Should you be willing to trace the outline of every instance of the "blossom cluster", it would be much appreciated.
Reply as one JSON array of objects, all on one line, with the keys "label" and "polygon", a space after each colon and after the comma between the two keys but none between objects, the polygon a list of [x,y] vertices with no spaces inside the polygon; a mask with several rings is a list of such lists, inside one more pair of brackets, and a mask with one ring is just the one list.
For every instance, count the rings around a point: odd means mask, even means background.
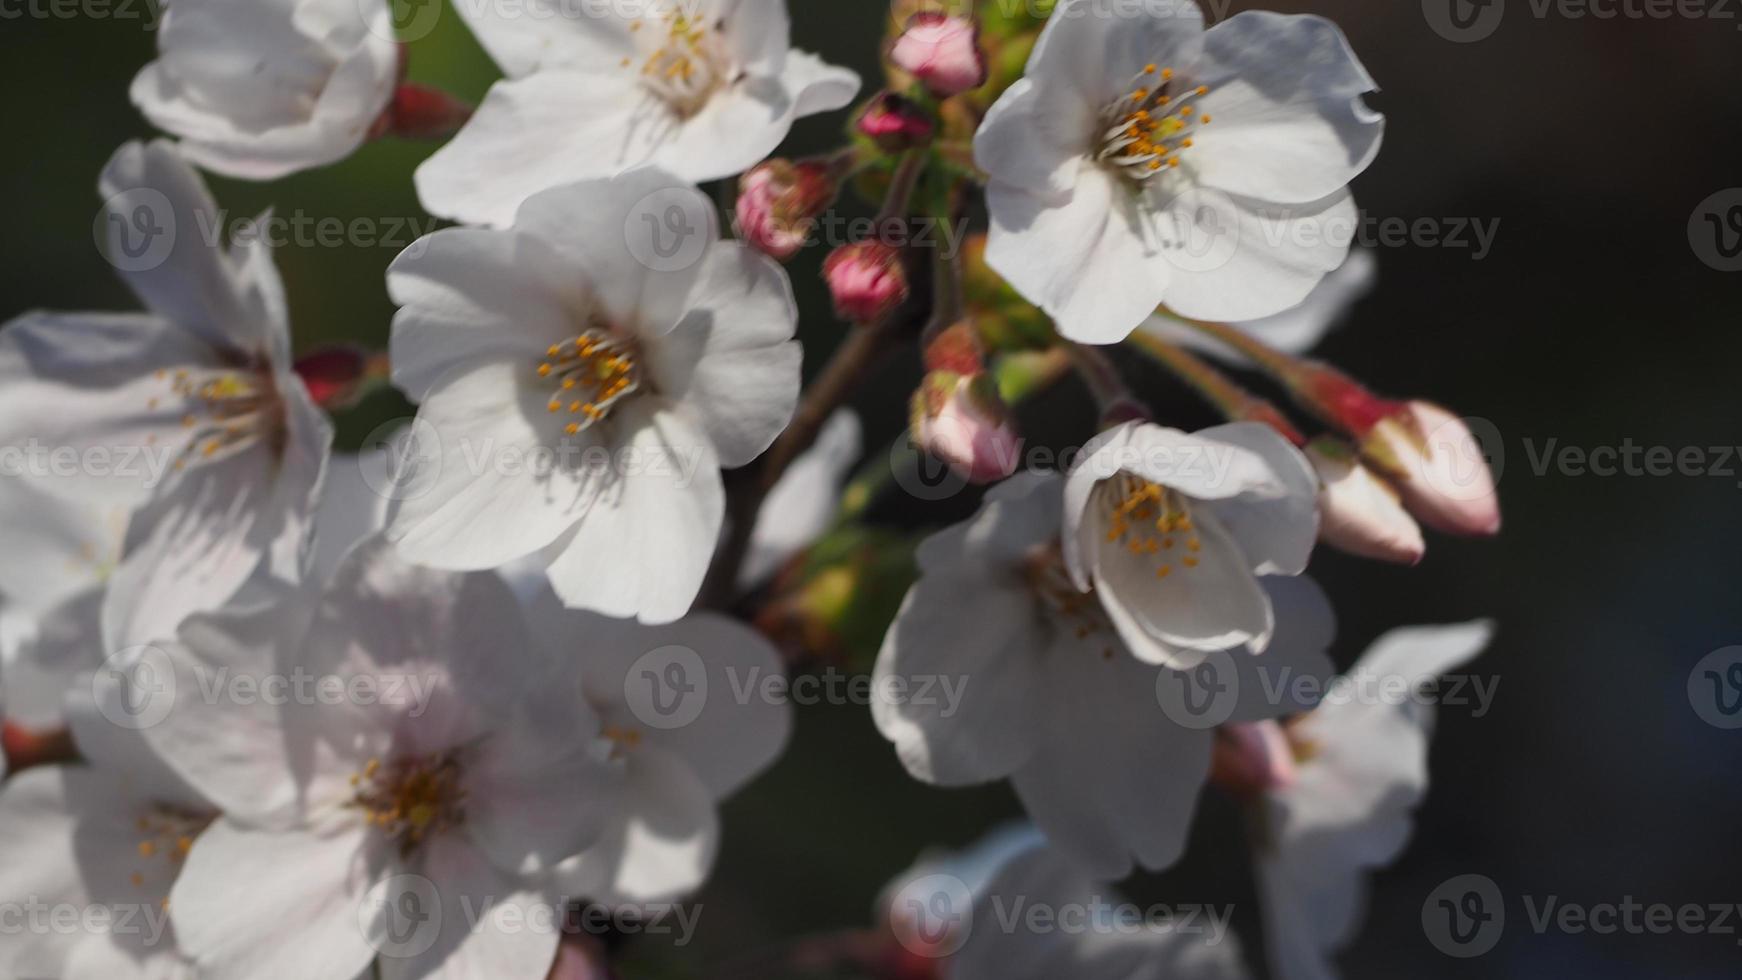
[{"label": "blossom cluster", "polygon": [[[1351,225],[1351,181],[1377,158],[1384,120],[1363,101],[1376,86],[1337,27],[1318,16],[1247,12],[1210,26],[1192,0],[892,6],[883,89],[859,101],[859,76],[793,46],[786,0],[455,5],[503,76],[476,107],[406,78],[417,44],[396,42],[387,0],[173,0],[130,98],[167,137],[120,146],[97,179],[109,259],[140,301],[137,313],[29,312],[0,328],[0,702],[9,775],[0,790],[0,904],[80,910],[75,927],[0,928],[0,974],[23,977],[607,978],[619,968],[592,927],[695,895],[721,843],[718,806],[777,761],[792,733],[789,671],[855,670],[875,725],[914,779],[944,787],[1009,781],[1031,822],[956,858],[929,857],[890,884],[886,942],[838,944],[836,965],[867,978],[1239,976],[1247,969],[1226,931],[1148,930],[1122,945],[1112,882],[1180,859],[1201,792],[1227,793],[1249,813],[1272,967],[1283,976],[1324,976],[1359,924],[1364,875],[1400,852],[1424,792],[1430,712],[1421,698],[1335,699],[1331,600],[1305,573],[1320,545],[1403,565],[1423,560],[1429,530],[1497,534],[1495,488],[1468,427],[1431,402],[1389,400],[1304,354],[1371,284],[1374,257],[1331,235],[1275,231]],[[382,138],[436,143],[410,180],[428,213],[457,223],[414,241],[388,267],[389,341],[300,350],[269,240],[193,234],[226,222],[200,171],[262,182],[335,163]],[[866,502],[902,481],[885,468],[860,469],[861,421],[846,405],[886,353],[918,351],[907,438],[965,484],[990,485],[973,517],[918,540],[872,522]],[[948,240],[878,234],[837,245],[822,263],[842,339],[808,386],[788,262],[844,194],[876,204],[875,228],[945,227]],[[1100,418],[1065,472],[1020,466],[1022,399],[1068,373],[1082,379]],[[1481,652],[1492,630],[1481,621],[1388,633],[1354,668],[1414,692]],[[1152,359],[1227,419],[1193,433],[1159,422],[1114,355]],[[336,448],[334,418],[388,383],[417,409],[388,447]],[[797,119],[852,108],[845,146],[806,160],[773,157]],[[1072,929],[1010,926],[1010,899],[1085,910]],[[1228,370],[1266,374],[1301,410],[1293,415],[1236,384]],[[702,184],[737,189],[725,214]]]}]

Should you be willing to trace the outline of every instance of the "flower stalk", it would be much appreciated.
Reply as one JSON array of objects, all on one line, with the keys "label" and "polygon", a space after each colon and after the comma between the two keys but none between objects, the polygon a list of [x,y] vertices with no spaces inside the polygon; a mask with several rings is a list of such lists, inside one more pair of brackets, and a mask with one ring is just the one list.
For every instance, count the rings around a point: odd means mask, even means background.
[{"label": "flower stalk", "polygon": [[1132,343],[1184,382],[1231,421],[1253,421],[1269,425],[1297,446],[1305,446],[1306,438],[1274,404],[1249,392],[1206,361],[1178,346],[1145,331],[1135,331],[1130,339]]}]

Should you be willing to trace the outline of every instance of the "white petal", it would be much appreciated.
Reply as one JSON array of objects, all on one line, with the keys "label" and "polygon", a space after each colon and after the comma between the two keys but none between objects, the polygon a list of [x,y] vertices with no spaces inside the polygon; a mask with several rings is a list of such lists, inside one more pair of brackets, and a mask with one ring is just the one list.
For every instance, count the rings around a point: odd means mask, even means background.
[{"label": "white petal", "polygon": [[[47,903],[66,902],[81,905],[89,901],[77,858],[74,836],[78,825],[69,810],[67,780],[90,780],[89,774],[75,774],[70,766],[45,766],[11,775],[0,792],[0,890],[12,897],[34,896]],[[59,977],[74,946],[86,938],[85,933],[14,927],[0,944],[0,972],[13,977]]]},{"label": "white petal", "polygon": [[642,746],[630,749],[626,764],[627,781],[617,818],[598,844],[555,870],[554,878],[559,891],[609,905],[674,901],[700,888],[711,869],[718,846],[719,829],[713,794],[693,766],[660,747]]},{"label": "white petal", "polygon": [[324,583],[330,580],[344,557],[358,543],[381,532],[387,524],[390,499],[372,480],[372,474],[388,472],[391,450],[376,447],[357,454],[343,453],[332,456],[324,481],[314,521],[314,538],[309,563],[310,582]]},{"label": "white petal", "polygon": [[976,165],[987,172],[992,182],[1007,184],[1049,200],[1068,196],[1076,184],[1078,167],[1085,162],[1085,136],[1073,130],[1061,132],[1057,118],[1044,113],[1034,92],[1034,81],[1025,77],[1012,84],[988,111],[973,139]]},{"label": "white petal", "polygon": [[645,162],[651,151],[654,125],[664,125],[664,118],[633,78],[607,70],[586,72],[563,69],[496,83],[459,133],[417,168],[414,177],[420,201],[430,213],[468,223],[507,227],[522,203],[534,193],[582,179],[608,176]]},{"label": "white petal", "polygon": [[[169,898],[179,944],[204,975],[222,980],[268,977],[355,977],[376,954],[361,927],[359,910],[365,899],[372,869],[362,832],[313,829],[279,832],[256,830],[223,816],[198,837]],[[245,885],[253,899],[237,902],[237,888]]]},{"label": "white petal", "polygon": [[[1353,305],[1370,291],[1376,278],[1376,260],[1372,249],[1355,248],[1344,263],[1319,282],[1301,303],[1280,313],[1231,325],[1286,353],[1302,354],[1317,346],[1326,333],[1344,319]],[[1202,332],[1166,315],[1156,315],[1141,328],[1169,341],[1213,356],[1239,366],[1250,364],[1244,356]]]},{"label": "white petal", "polygon": [[1053,317],[1063,335],[1078,342],[1103,344],[1120,341],[1154,311],[1168,287],[1170,269],[1150,255],[1132,193],[1102,167],[1080,167],[1069,200],[1059,204],[1012,186],[995,183],[987,188],[987,202],[991,223],[985,261],[1019,292]]},{"label": "white petal", "polygon": [[1284,493],[1275,496],[1269,489],[1202,503],[1201,509],[1211,514],[1235,539],[1256,575],[1296,575],[1305,570],[1317,537],[1319,518],[1317,476],[1305,456],[1271,427],[1260,423],[1231,423],[1202,430],[1196,434],[1202,439],[1242,448],[1262,457]]},{"label": "white petal", "polygon": [[[267,298],[282,287],[261,293],[249,282],[249,275],[276,275],[269,263],[246,274],[237,269],[217,239],[226,217],[194,170],[167,142],[160,140],[145,144],[134,142],[122,146],[107,164],[98,183],[105,202],[110,259],[147,307],[217,349],[264,354],[276,345],[275,336],[285,325],[272,322]],[[166,240],[170,244],[160,258],[153,249]],[[136,262],[130,253],[146,249]]]},{"label": "white petal", "polygon": [[692,6],[697,18],[704,20],[711,16],[723,22],[723,38],[734,62],[742,69],[752,74],[764,75],[779,71],[787,59],[790,40],[790,23],[785,0],[703,0],[700,8]]},{"label": "white petal", "polygon": [[1268,11],[1243,11],[1211,28],[1204,37],[1204,55],[1194,81],[1211,89],[1199,102],[1199,111],[1213,116],[1212,124],[1196,128],[1188,158],[1204,186],[1279,204],[1313,202],[1341,190],[1377,156],[1383,131],[1383,116],[1365,107],[1360,95],[1377,88],[1334,23],[1317,16],[1280,14]]},{"label": "white petal", "polygon": [[582,314],[591,307],[588,271],[577,267],[571,258],[540,238],[516,232],[454,228],[427,235],[400,254],[388,268],[387,283],[392,300],[402,308],[394,318],[391,342],[393,382],[416,403],[427,399],[432,388],[456,371],[493,361],[508,361],[524,366],[538,363],[552,344],[575,337],[584,328]]},{"label": "white petal", "polygon": [[484,365],[437,385],[424,400],[413,435],[415,453],[408,455],[397,493],[403,497],[387,533],[408,560],[452,570],[492,568],[551,544],[586,514],[600,491],[597,460],[589,460],[587,451],[603,444],[598,427],[565,437],[566,416],[553,415],[547,408],[550,386],[540,387],[531,362]]},{"label": "white petal", "polygon": [[9,559],[0,563],[0,598],[6,607],[39,615],[100,584],[120,554],[128,516],[126,508],[97,506],[81,499],[45,492],[41,485],[19,479],[0,479],[0,547]]},{"label": "white petal", "polygon": [[784,269],[768,257],[737,243],[721,242],[708,250],[689,301],[690,311],[668,335],[649,339],[649,357],[661,394],[673,400],[711,439],[725,468],[744,466],[762,453],[789,423],[799,397],[802,351],[792,338],[798,314]]},{"label": "white petal", "polygon": [[740,590],[751,589],[776,573],[780,567],[823,534],[837,514],[842,483],[861,453],[861,426],[857,416],[849,407],[834,412],[823,426],[811,448],[794,460],[766,497],[758,514],[738,583]]},{"label": "white petal", "polygon": [[563,68],[587,69],[615,65],[636,51],[629,28],[634,21],[616,14],[618,8],[588,7],[563,0],[529,0],[515,7],[496,3],[462,3],[455,7],[481,45],[509,78],[519,78],[540,70]]},{"label": "white petal", "polygon": [[927,572],[908,592],[881,646],[872,680],[874,691],[896,691],[892,684],[903,684],[904,697],[874,697],[871,712],[881,734],[892,743],[908,772],[921,781],[946,786],[972,785],[1002,778],[1019,769],[1037,750],[1037,724],[1053,707],[1044,672],[1049,628],[1038,619],[1035,595],[994,578],[1001,569],[970,569]]},{"label": "white petal", "polygon": [[[466,783],[468,806],[465,834],[497,868],[508,874],[535,874],[558,864],[594,843],[608,819],[607,803],[618,790],[618,773],[599,757],[595,743],[601,730],[597,716],[579,698],[553,697],[545,710],[526,710],[502,721],[499,729],[486,735],[467,768]],[[563,714],[549,708],[567,709]]]},{"label": "white petal", "polygon": [[793,103],[792,118],[796,119],[815,114],[844,108],[852,102],[862,84],[858,75],[849,69],[824,62],[817,56],[805,51],[792,51],[786,56],[780,79]]},{"label": "white petal", "polygon": [[1105,637],[1061,634],[1048,654],[1048,707],[1035,721],[1035,754],[1013,775],[1013,784],[1029,813],[1054,844],[1080,862],[1085,871],[1100,879],[1117,879],[1129,872],[1134,862],[1154,871],[1174,863],[1183,849],[1198,793],[1209,771],[1212,734],[1176,725],[1161,709],[1156,696],[1156,669],[1116,650],[1108,657]]},{"label": "white petal", "polygon": [[[1349,194],[1345,190],[1309,203],[1279,205],[1209,191],[1179,195],[1170,202],[1157,220],[1160,227],[1199,228],[1215,236],[1208,251],[1196,256],[1163,250],[1160,254],[1171,267],[1163,299],[1172,311],[1188,318],[1213,321],[1243,321],[1271,315],[1298,305],[1328,272],[1343,263],[1358,229],[1359,215]],[[1204,216],[1206,207],[1214,215],[1213,224]]]},{"label": "white petal", "polygon": [[1070,120],[1086,134],[1093,128],[1092,115],[1130,91],[1149,64],[1179,69],[1196,61],[1203,39],[1203,14],[1192,0],[1140,0],[1130,3],[1108,4],[1099,0],[1066,0],[1055,8],[1040,36],[1026,72],[1040,88],[1044,112]]},{"label": "white petal", "polygon": [[[544,977],[554,961],[561,935],[559,913],[548,899],[511,876],[502,874],[459,838],[444,836],[431,841],[421,869],[433,885],[440,904],[437,917],[417,923],[415,930],[437,930],[432,938],[414,930],[412,942],[419,946],[427,937],[434,940],[428,948],[409,956],[383,955],[379,960],[381,980],[475,980],[486,977],[538,979]],[[385,939],[391,944],[395,938],[390,931]]]},{"label": "white petal", "polygon": [[626,404],[613,420],[626,434],[618,459],[629,461],[610,476],[567,548],[552,563],[549,570],[552,585],[567,605],[620,617],[634,616],[648,623],[671,622],[686,613],[699,591],[714,552],[724,514],[724,498],[717,457],[707,436],[680,416],[650,399]]}]

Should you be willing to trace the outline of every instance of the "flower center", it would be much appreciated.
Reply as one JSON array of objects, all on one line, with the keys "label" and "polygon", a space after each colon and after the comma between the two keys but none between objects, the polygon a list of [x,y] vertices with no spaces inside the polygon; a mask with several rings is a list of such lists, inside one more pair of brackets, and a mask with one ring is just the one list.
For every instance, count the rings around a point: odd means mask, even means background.
[{"label": "flower center", "polygon": [[574,435],[606,417],[614,405],[640,388],[640,371],[633,346],[603,329],[593,329],[550,347],[537,370],[539,376],[553,382],[556,388],[546,406],[551,414],[566,413],[574,418],[563,427],[567,434]]},{"label": "flower center", "polygon": [[1134,80],[1130,92],[1103,110],[1102,119],[1107,126],[1096,159],[1135,181],[1146,181],[1155,175],[1178,166],[1181,152],[1193,144],[1192,136],[1198,126],[1209,123],[1212,117],[1197,112],[1193,102],[1210,92],[1208,86],[1184,87],[1177,85],[1174,70],[1150,64]]},{"label": "flower center", "polygon": [[[186,409],[180,424],[191,433],[186,448],[174,464],[179,471],[189,463],[219,462],[245,451],[264,440],[276,444],[283,433],[285,422],[282,403],[270,378],[262,372],[249,369],[216,369],[195,372],[159,370],[156,377],[168,383],[168,397],[182,402]],[[164,396],[152,396],[147,407],[156,411]]]},{"label": "flower center", "polygon": [[149,879],[168,881],[173,880],[198,835],[215,819],[216,814],[163,804],[152,804],[135,818],[135,828],[139,835],[135,851],[142,862],[162,861],[168,876],[159,880],[154,868],[147,864],[142,864],[129,873],[129,880],[135,888],[146,888]]},{"label": "flower center", "polygon": [[[637,21],[630,26],[633,33],[651,37],[652,51],[642,60],[639,71],[643,84],[672,108],[681,118],[688,118],[700,110],[714,93],[728,81],[729,69],[717,24],[710,26],[701,18],[676,10],[651,18],[656,26],[649,33],[641,31],[646,21]],[[624,58],[623,67],[634,67],[634,58]]]},{"label": "flower center", "polygon": [[442,753],[397,759],[385,764],[378,759],[371,759],[350,779],[356,793],[349,805],[362,810],[366,824],[379,829],[391,839],[399,840],[402,853],[410,853],[430,835],[463,823],[466,792],[461,785],[462,767],[457,749]]},{"label": "flower center", "polygon": [[[1085,639],[1097,633],[1112,633],[1112,626],[1093,591],[1085,593],[1078,590],[1065,567],[1060,544],[1056,541],[1036,548],[1028,555],[1023,571],[1030,587],[1042,607],[1058,620],[1073,629],[1077,639]],[[1103,659],[1111,659],[1114,655],[1113,647],[1109,645],[1102,649]]]},{"label": "flower center", "polygon": [[1107,511],[1105,539],[1108,544],[1121,543],[1132,555],[1157,556],[1156,578],[1165,580],[1172,572],[1171,560],[1175,547],[1183,545],[1184,551],[1178,560],[1188,570],[1197,566],[1201,543],[1195,532],[1185,497],[1176,491],[1126,473],[1121,474],[1101,484],[1101,498]]}]

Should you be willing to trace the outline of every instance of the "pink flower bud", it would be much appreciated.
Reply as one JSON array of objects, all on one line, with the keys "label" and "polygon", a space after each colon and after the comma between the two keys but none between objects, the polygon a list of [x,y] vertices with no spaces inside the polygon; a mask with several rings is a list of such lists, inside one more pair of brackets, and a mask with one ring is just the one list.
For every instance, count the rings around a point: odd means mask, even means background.
[{"label": "pink flower bud", "polygon": [[346,344],[319,347],[294,361],[294,371],[301,379],[315,403],[330,411],[349,409],[359,400],[368,381],[373,364],[370,355],[363,349]]},{"label": "pink flower bud", "polygon": [[742,177],[736,207],[738,234],[746,244],[780,261],[786,261],[804,246],[815,224],[816,217],[836,198],[837,186],[827,164],[816,161],[791,162],[781,159],[772,159],[754,168]]},{"label": "pink flower bud", "polygon": [[934,134],[935,128],[932,118],[914,102],[894,93],[884,92],[870,102],[858,118],[856,124],[859,132],[869,138],[885,153],[896,153],[929,143]]},{"label": "pink flower bud", "polygon": [[913,401],[913,436],[922,449],[947,463],[958,475],[975,484],[989,483],[1011,475],[1017,467],[1022,444],[1008,410],[999,397],[993,379],[986,373],[964,376],[946,371],[935,371],[926,378]]},{"label": "pink flower bud", "polygon": [[898,248],[875,239],[839,247],[825,260],[824,271],[838,317],[857,323],[870,323],[883,318],[902,304],[908,296],[908,284]]},{"label": "pink flower bud", "polygon": [[979,26],[974,20],[931,11],[915,15],[890,50],[890,61],[895,67],[916,77],[938,98],[946,98],[978,87],[986,82],[988,74],[987,62],[979,46]]},{"label": "pink flower bud", "polygon": [[1501,518],[1494,478],[1480,444],[1464,422],[1441,407],[1420,400],[1403,404],[1371,428],[1361,442],[1361,454],[1393,482],[1407,511],[1424,524],[1450,534],[1493,535],[1500,530]]},{"label": "pink flower bud", "polygon": [[1335,438],[1320,438],[1303,450],[1320,478],[1320,539],[1332,546],[1357,556],[1407,564],[1419,563],[1426,549],[1420,527],[1403,508],[1396,491],[1356,457],[1352,447]]},{"label": "pink flower bud", "polygon": [[1220,786],[1237,796],[1248,798],[1267,792],[1286,789],[1293,785],[1298,775],[1293,749],[1283,728],[1274,719],[1256,722],[1226,724],[1217,728],[1213,749],[1211,778]]},{"label": "pink flower bud", "polygon": [[387,136],[418,140],[435,140],[450,138],[468,121],[474,110],[472,105],[433,87],[403,81],[397,88],[388,106],[377,120],[371,133],[374,137]]}]

